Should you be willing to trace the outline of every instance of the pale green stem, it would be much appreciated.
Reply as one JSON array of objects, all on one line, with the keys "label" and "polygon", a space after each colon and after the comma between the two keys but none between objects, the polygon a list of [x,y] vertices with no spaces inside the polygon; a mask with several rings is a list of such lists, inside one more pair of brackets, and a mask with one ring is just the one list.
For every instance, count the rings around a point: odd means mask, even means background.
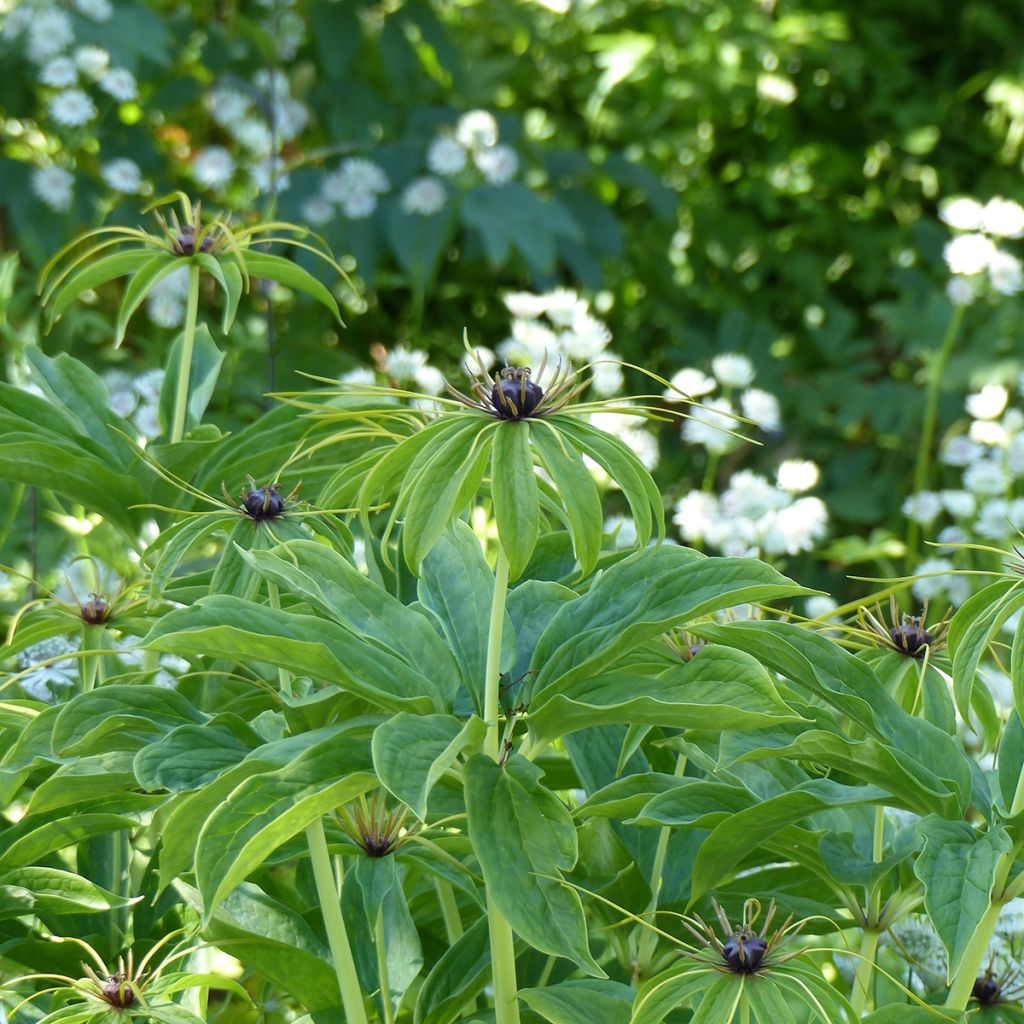
[{"label": "pale green stem", "polygon": [[[881,883],[877,883],[871,890],[868,901],[866,924],[863,933],[860,952],[855,972],[854,986],[851,1003],[857,1018],[861,1017],[865,1012],[871,1009],[871,986],[880,934],[879,929],[881,909]],[[875,808],[873,840],[873,863],[879,863],[883,860],[884,847],[885,807],[880,805]]]},{"label": "pale green stem", "polygon": [[980,973],[1002,909],[1002,902],[993,902],[985,913],[966,950],[958,972],[949,991],[945,1005],[949,1009],[962,1010],[966,1009],[974,985]]},{"label": "pale green stem", "polygon": [[[484,714],[487,730],[484,742],[484,752],[497,761],[500,756],[499,706],[501,649],[509,572],[509,563],[503,551],[499,548],[495,571],[495,580],[490,617],[485,677]],[[492,975],[496,1024],[519,1024],[519,1015],[514,940],[511,927],[495,905],[488,890],[486,900],[491,953]]]},{"label": "pale green stem", "polygon": [[170,442],[175,443],[182,441],[185,430],[191,368],[197,322],[200,279],[200,266],[192,262],[189,266],[189,286],[181,358],[179,365]]},{"label": "pale green stem", "polygon": [[350,944],[341,910],[339,881],[335,877],[328,850],[322,819],[316,819],[306,830],[315,882],[341,995],[346,1024],[368,1024],[361,990]]},{"label": "pale green stem", "polygon": [[[934,436],[937,417],[938,401],[941,382],[967,307],[959,304],[954,309],[938,352],[929,362],[926,401],[915,467],[913,493],[917,493],[925,489],[930,478]],[[907,570],[915,568],[918,552],[919,524],[911,518],[908,525],[906,545]]]},{"label": "pale green stem", "polygon": [[[81,692],[88,692],[94,688],[99,670],[99,656],[94,654],[83,654],[79,661],[79,676]],[[92,650],[94,646],[96,626],[85,624],[82,630],[82,650]]]},{"label": "pale green stem", "polygon": [[394,1024],[394,1011],[388,971],[383,912],[378,912],[375,933],[375,941],[380,995],[384,1017],[384,1024]]},{"label": "pale green stem", "polygon": [[557,959],[554,955],[549,955],[546,960],[545,964],[539,977],[536,986],[538,988],[546,987],[550,980],[551,975]]},{"label": "pale green stem", "polygon": [[[292,696],[292,675],[288,670],[279,667],[278,672],[279,682],[282,694]],[[276,609],[281,609],[279,590],[277,584],[268,580],[267,583],[267,590],[270,607]]]},{"label": "pale green stem", "polygon": [[450,946],[455,944],[464,933],[462,922],[453,888],[450,882],[444,879],[436,878],[435,883],[440,908],[445,927],[447,940]]}]

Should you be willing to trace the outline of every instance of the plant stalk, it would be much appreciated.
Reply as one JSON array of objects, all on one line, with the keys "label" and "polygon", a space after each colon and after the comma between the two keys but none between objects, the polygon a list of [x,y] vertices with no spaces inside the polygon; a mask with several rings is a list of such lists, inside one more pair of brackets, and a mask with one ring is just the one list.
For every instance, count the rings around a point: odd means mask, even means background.
[{"label": "plant stalk", "polygon": [[[288,696],[292,696],[292,674],[286,669],[278,667],[278,675],[281,693]],[[267,585],[268,599],[270,607],[276,610],[280,609],[281,605],[278,585],[274,582],[268,580]]]},{"label": "plant stalk", "polygon": [[[914,476],[913,494],[925,489],[930,478],[940,385],[967,307],[958,304],[954,309],[938,352],[929,363],[925,409],[919,441]],[[920,528],[916,520],[910,518],[906,541],[906,563],[908,571],[913,570],[917,559]]]},{"label": "plant stalk", "polygon": [[[490,617],[485,677],[484,714],[487,730],[484,741],[484,752],[496,761],[500,759],[500,732],[499,728],[500,700],[500,670],[502,638],[509,574],[509,562],[500,546],[495,571],[495,580]],[[489,890],[486,898],[491,956],[496,1024],[519,1024],[519,1015],[514,940],[512,929],[493,901]]]},{"label": "plant stalk", "polygon": [[170,440],[171,444],[180,442],[184,436],[189,392],[190,375],[197,323],[200,276],[200,267],[196,262],[189,265],[189,285],[186,314],[181,355],[178,371],[173,418]]},{"label": "plant stalk", "polygon": [[449,946],[454,945],[464,933],[462,922],[453,888],[450,882],[444,879],[436,878],[435,883],[439,904]]},{"label": "plant stalk", "polygon": [[305,829],[310,853],[316,887],[337,977],[347,1024],[368,1024],[363,998],[348,936],[341,910],[340,897],[341,888],[332,868],[322,818],[319,818]]},{"label": "plant stalk", "polygon": [[380,995],[384,1017],[383,1024],[394,1024],[395,1017],[388,971],[385,938],[383,910],[378,912],[375,930],[375,941]]}]

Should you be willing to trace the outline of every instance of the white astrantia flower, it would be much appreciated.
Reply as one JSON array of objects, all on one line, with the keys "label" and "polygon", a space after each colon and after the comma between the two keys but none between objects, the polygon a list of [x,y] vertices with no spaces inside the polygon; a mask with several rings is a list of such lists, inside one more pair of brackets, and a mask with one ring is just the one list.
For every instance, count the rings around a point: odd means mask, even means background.
[{"label": "white astrantia flower", "polygon": [[399,381],[411,381],[422,368],[426,366],[429,358],[426,351],[409,348],[403,345],[399,345],[388,351],[384,365],[385,373]]},{"label": "white astrantia flower", "polygon": [[992,447],[1002,447],[1009,443],[1009,434],[1001,423],[987,420],[975,420],[970,424],[968,435],[971,440],[981,445]]},{"label": "white astrantia flower", "polygon": [[989,200],[982,212],[981,229],[991,235],[1006,238],[1019,238],[1024,236],[1024,208],[1017,202],[997,196]]},{"label": "white astrantia flower", "polygon": [[113,8],[109,0],[73,0],[73,5],[77,11],[86,17],[96,22],[100,23],[108,21],[113,13]]},{"label": "white astrantia flower", "polygon": [[447,200],[447,193],[444,186],[438,178],[431,176],[425,176],[416,179],[408,185],[402,193],[401,202],[402,209],[409,215],[426,216],[432,216],[444,208]]},{"label": "white astrantia flower", "polygon": [[354,220],[369,218],[376,210],[378,203],[376,194],[369,192],[358,192],[351,194],[344,199],[341,204],[342,211],[347,218]]},{"label": "white astrantia flower", "polygon": [[109,68],[110,56],[105,49],[91,44],[77,48],[74,52],[73,56],[78,69],[89,78],[98,78]]},{"label": "white astrantia flower", "polygon": [[234,124],[226,126],[238,143],[253,154],[259,156],[265,156],[271,153],[273,139],[270,128],[262,118],[255,116],[249,116]]},{"label": "white astrantia flower", "polygon": [[561,327],[570,327],[578,315],[585,314],[589,311],[589,304],[579,297],[578,293],[572,289],[563,287],[551,290],[543,295],[546,305],[546,316],[555,325]]},{"label": "white astrantia flower", "polygon": [[584,307],[575,318],[571,327],[559,333],[560,348],[572,361],[589,364],[604,354],[612,339],[611,331],[604,322],[591,315]]},{"label": "white astrantia flower", "polygon": [[637,533],[634,520],[628,516],[617,515],[606,517],[604,525],[604,533],[614,536],[614,545],[616,550],[627,550],[635,547],[637,543]]},{"label": "white astrantia flower", "polygon": [[1024,411],[1016,408],[1010,408],[1005,413],[1002,420],[1002,425],[1007,432],[1015,435],[1024,429]]},{"label": "white astrantia flower", "polygon": [[417,370],[413,376],[414,382],[421,391],[431,395],[439,395],[445,390],[445,379],[443,373],[435,367],[424,365]]},{"label": "white astrantia flower", "polygon": [[338,378],[341,382],[357,386],[374,385],[377,383],[377,376],[374,370],[370,367],[360,366],[341,374]]},{"label": "white astrantia flower", "polygon": [[74,42],[74,29],[70,18],[67,13],[54,6],[33,9],[28,26],[28,40],[26,52],[30,60],[38,64],[58,54]]},{"label": "white astrantia flower", "polygon": [[101,175],[104,181],[112,190],[126,194],[138,193],[142,188],[143,183],[141,171],[135,162],[126,158],[119,158],[104,164],[101,170]]},{"label": "white astrantia flower", "polygon": [[806,599],[804,603],[805,614],[808,618],[826,620],[831,614],[838,607],[838,603],[831,597],[827,595],[816,595]]},{"label": "white astrantia flower", "polygon": [[184,322],[188,287],[188,270],[184,267],[180,267],[162,279],[148,291],[146,302],[146,311],[150,319],[159,326],[170,328],[179,326]]},{"label": "white astrantia flower", "polygon": [[977,297],[978,289],[974,279],[962,276],[952,276],[946,284],[946,293],[949,300],[954,306],[967,306],[973,303]]},{"label": "white astrantia flower", "polygon": [[132,417],[132,421],[139,432],[146,438],[155,438],[160,436],[162,431],[159,418],[159,405],[155,403],[146,403],[139,406]]},{"label": "white astrantia flower", "polygon": [[546,354],[552,354],[558,352],[558,336],[550,327],[540,321],[516,319],[511,322],[511,336],[498,345],[498,352],[505,364],[522,363],[529,365],[539,364]]},{"label": "white astrantia flower", "polygon": [[948,465],[963,467],[971,464],[983,455],[984,449],[979,445],[971,441],[969,437],[961,435],[953,438],[945,444],[940,454],[941,461]]},{"label": "white astrantia flower", "polygon": [[902,504],[901,509],[904,516],[922,525],[929,525],[942,513],[942,501],[937,493],[929,491],[921,491],[907,497]]},{"label": "white astrantia flower", "polygon": [[120,370],[109,370],[103,374],[102,379],[107,389],[108,397],[107,404],[110,409],[118,415],[124,418],[129,417],[138,404],[138,396],[133,386],[133,378],[131,374]]},{"label": "white astrantia flower", "polygon": [[19,670],[32,669],[18,681],[21,690],[31,699],[47,702],[62,700],[77,683],[78,673],[76,660],[71,658],[55,661],[46,665],[38,664],[64,654],[71,654],[79,648],[78,638],[56,636],[30,646],[19,653],[17,663]]},{"label": "white astrantia flower", "polygon": [[11,42],[28,29],[35,11],[26,5],[14,6],[8,4],[5,17],[0,26],[0,37]]},{"label": "white astrantia flower", "polygon": [[498,127],[494,116],[485,110],[474,110],[466,113],[459,119],[455,131],[455,139],[465,148],[474,151],[491,147],[495,145],[498,139]]},{"label": "white astrantia flower", "polygon": [[336,212],[334,205],[325,197],[321,195],[314,195],[305,200],[301,208],[303,219],[310,224],[317,226],[321,226],[328,223],[335,218]]},{"label": "white astrantia flower", "polygon": [[460,142],[449,136],[438,136],[431,143],[428,149],[426,158],[428,167],[433,173],[444,176],[449,176],[459,174],[467,167],[468,155],[466,150]]},{"label": "white astrantia flower", "polygon": [[1000,540],[1014,532],[1014,527],[1011,515],[1011,503],[1004,498],[992,498],[985,502],[981,507],[973,524],[973,531],[986,539],[995,540]]},{"label": "white astrantia flower", "polygon": [[249,173],[253,181],[261,192],[268,192],[273,188],[275,192],[280,193],[286,191],[290,186],[290,178],[284,158],[280,155],[270,156],[255,163],[249,168]]},{"label": "white astrantia flower", "polygon": [[[143,372],[134,378],[134,388],[143,401],[153,403],[158,401],[165,377],[165,370],[161,368],[155,368]],[[183,278],[186,292],[188,283],[187,270]]]},{"label": "white astrantia flower", "polygon": [[254,100],[249,96],[235,89],[224,86],[220,86],[211,91],[207,98],[207,103],[212,119],[219,125],[223,127],[230,127],[242,121],[251,108]]},{"label": "white astrantia flower", "polygon": [[308,108],[299,100],[292,98],[288,98],[277,101],[273,107],[274,129],[279,140],[291,141],[299,136],[309,123],[310,114]]},{"label": "white astrantia flower", "polygon": [[681,402],[689,398],[700,398],[714,391],[718,383],[711,377],[696,368],[686,367],[676,372],[669,380],[671,387],[665,390],[663,394],[665,400],[669,402]]},{"label": "white astrantia flower", "polygon": [[970,538],[967,532],[960,527],[955,525],[945,527],[936,535],[936,540],[939,545],[948,545],[961,544],[969,542]]},{"label": "white astrantia flower", "polygon": [[57,88],[64,88],[77,85],[78,77],[78,70],[73,60],[66,56],[59,56],[50,60],[42,69],[39,77],[42,84]]},{"label": "white astrantia flower", "polygon": [[121,102],[127,102],[135,99],[138,94],[138,87],[134,75],[128,70],[121,68],[113,68],[102,75],[98,82],[99,88],[115,99]]},{"label": "white astrantia flower", "polygon": [[744,388],[751,384],[755,377],[754,366],[747,357],[737,353],[721,353],[713,358],[711,362],[712,373],[724,387]]},{"label": "white astrantia flower", "polygon": [[[527,292],[510,292],[503,295],[503,302],[506,308],[514,317],[524,319],[535,319],[543,315],[547,309],[547,299],[545,295],[540,295]],[[1022,390],[1024,390],[1024,378],[1022,378]]]},{"label": "white astrantia flower", "polygon": [[967,519],[974,515],[977,509],[977,498],[968,491],[964,490],[947,489],[940,492],[939,497],[944,508],[950,515],[957,519]]},{"label": "white astrantia flower", "polygon": [[1002,295],[1011,296],[1020,293],[1024,287],[1024,267],[1018,258],[1004,251],[997,249],[992,255],[988,266],[989,280],[993,288]]},{"label": "white astrantia flower", "polygon": [[42,202],[57,212],[65,212],[72,206],[74,175],[66,169],[52,165],[35,169],[31,176],[31,186],[33,191]]},{"label": "white astrantia flower", "polygon": [[963,486],[968,490],[979,496],[993,496],[1005,494],[1010,481],[1005,468],[998,462],[988,459],[979,459],[965,469],[963,476]]},{"label": "white astrantia flower", "polygon": [[624,384],[624,376],[621,365],[614,361],[600,360],[591,366],[589,371],[591,378],[591,388],[597,396],[603,398],[610,397],[621,392]]},{"label": "white astrantia flower", "polygon": [[957,607],[970,596],[970,584],[965,577],[952,574],[953,564],[946,558],[933,558],[921,562],[917,567],[915,575],[919,577],[912,585],[912,593],[920,601],[931,600],[944,595]]},{"label": "white astrantia flower", "polygon": [[685,441],[703,446],[712,454],[723,454],[733,449],[740,443],[738,438],[727,431],[738,429],[740,424],[735,417],[735,408],[729,400],[724,398],[711,398],[699,405],[692,405],[682,426],[682,435]]},{"label": "white astrantia flower", "polygon": [[779,403],[776,397],[769,392],[756,388],[748,388],[740,394],[740,405],[743,415],[754,423],[763,431],[772,432],[781,428],[781,416]]},{"label": "white astrantia flower", "polygon": [[772,518],[764,535],[762,546],[765,553],[772,555],[793,555],[812,550],[825,535],[828,523],[828,514],[826,505],[818,497],[803,497],[782,509]]},{"label": "white astrantia flower", "polygon": [[786,459],[777,468],[776,479],[777,486],[783,490],[793,493],[799,493],[810,490],[817,485],[820,477],[819,467],[813,461],[802,459]]},{"label": "white astrantia flower", "polygon": [[228,150],[221,146],[209,146],[203,150],[194,158],[191,168],[193,177],[201,186],[211,189],[221,189],[229,183],[234,175],[236,167],[235,162]]},{"label": "white astrantia flower", "polygon": [[996,250],[994,243],[987,236],[977,233],[960,235],[946,243],[943,252],[944,258],[951,273],[959,275],[978,275],[986,270]]},{"label": "white astrantia flower", "polygon": [[957,230],[966,231],[978,231],[982,226],[984,215],[984,209],[981,203],[971,197],[961,196],[944,200],[940,205],[939,215],[941,220],[949,226]]},{"label": "white astrantia flower", "polygon": [[79,88],[65,90],[57,94],[51,99],[49,107],[50,115],[56,123],[66,126],[75,127],[83,126],[93,120],[97,114],[97,109],[91,97]]},{"label": "white astrantia flower", "polygon": [[749,470],[740,470],[731,477],[727,488],[722,494],[720,500],[722,510],[727,517],[738,517],[755,521],[769,513],[776,512],[788,505],[791,500],[790,496],[770,483],[766,477]]},{"label": "white astrantia flower", "polygon": [[696,541],[708,536],[721,519],[721,511],[718,499],[714,496],[694,489],[676,503],[673,521],[679,528],[682,538],[691,541]]},{"label": "white astrantia flower", "polygon": [[489,148],[476,151],[473,156],[475,165],[490,185],[502,185],[512,180],[517,174],[519,167],[519,157],[517,153],[512,147],[503,144],[499,144]]}]

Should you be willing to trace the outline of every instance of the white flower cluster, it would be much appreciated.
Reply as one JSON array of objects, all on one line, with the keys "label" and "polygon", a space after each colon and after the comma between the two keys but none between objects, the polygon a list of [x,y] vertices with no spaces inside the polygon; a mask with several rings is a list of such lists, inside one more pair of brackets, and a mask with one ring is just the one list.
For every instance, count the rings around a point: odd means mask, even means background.
[{"label": "white flower cluster", "polygon": [[402,194],[401,201],[402,208],[407,214],[428,217],[440,212],[445,206],[447,199],[447,194],[444,184],[436,177],[427,175],[416,179],[406,187]]},{"label": "white flower cluster", "polygon": [[[692,406],[682,427],[683,440],[703,446],[712,454],[724,454],[739,446],[741,439],[728,431],[738,431],[743,427],[736,415],[741,415],[766,432],[778,431],[781,426],[780,406],[776,397],[763,389],[750,387],[755,378],[755,368],[747,357],[736,353],[721,353],[712,359],[710,376],[697,368],[686,367],[680,370],[670,379],[671,387],[664,392],[665,401],[677,403],[690,399],[702,399],[701,404]],[[737,408],[732,392],[739,391]],[[720,395],[710,398],[720,386],[722,390]]]},{"label": "white flower cluster", "polygon": [[511,146],[500,143],[497,121],[491,113],[485,110],[474,110],[462,115],[452,132],[440,134],[431,143],[427,152],[427,165],[434,174],[445,176],[460,175],[471,163],[489,184],[502,185],[513,179],[519,171],[519,156]]},{"label": "white flower cluster", "polygon": [[[960,470],[960,487],[912,494],[903,503],[902,512],[908,518],[931,530],[938,528],[934,538],[941,544],[976,542],[1005,547],[1019,539],[1018,530],[1024,529],[1024,498],[1021,493],[1024,476],[1024,410],[1009,406],[1010,391],[1002,385],[988,384],[966,398],[965,408],[971,419],[967,432],[956,436],[946,442],[940,454],[941,462]],[[921,600],[946,595],[955,606],[962,604],[972,592],[966,577],[937,575],[915,581],[912,592]],[[917,566],[917,573],[940,573],[953,571],[953,564],[948,558],[931,558]]]},{"label": "white flower cluster", "polygon": [[20,679],[19,684],[27,698],[52,703],[67,697],[77,678],[76,659],[67,658],[43,665],[38,663],[76,651],[79,645],[78,638],[58,636],[40,642],[24,649],[18,656],[17,662],[19,670],[30,670]]},{"label": "white flower cluster", "polygon": [[34,169],[31,176],[31,186],[33,191],[42,202],[56,212],[66,212],[71,206],[73,195],[74,175],[64,168],[52,165]]},{"label": "white flower cluster", "polygon": [[536,368],[546,356],[549,365],[553,365],[560,359],[568,363],[591,366],[593,392],[602,398],[617,394],[623,386],[623,373],[618,357],[608,349],[612,339],[611,331],[604,322],[593,315],[589,302],[573,290],[562,288],[542,294],[519,292],[505,294],[504,303],[512,317],[509,336],[497,346],[500,357],[508,364],[529,365]]},{"label": "white flower cluster", "polygon": [[[208,95],[207,102],[211,118],[235,140],[250,159],[249,171],[253,181],[261,191],[285,191],[291,184],[280,152],[284,145],[298,137],[308,124],[310,112],[301,101],[292,96],[288,76],[282,72],[263,69],[253,75],[251,88],[245,91],[226,85],[218,85]],[[234,161],[223,147],[211,146],[199,152],[193,160],[192,173],[199,184],[212,189],[223,189],[233,177],[236,169]]]},{"label": "white flower cluster", "polygon": [[813,549],[826,533],[828,522],[828,511],[822,499],[802,494],[818,484],[818,466],[806,460],[786,460],[777,468],[775,484],[754,471],[742,470],[733,474],[725,491],[719,496],[696,490],[689,492],[676,505],[673,519],[683,538],[691,542],[701,541],[727,555],[756,557],[794,555]]},{"label": "white flower cluster", "polygon": [[351,157],[344,160],[336,170],[324,176],[321,182],[320,193],[305,202],[302,215],[311,223],[319,225],[329,222],[335,215],[337,206],[345,217],[351,220],[365,219],[371,216],[377,208],[379,196],[391,191],[391,183],[385,171],[376,163],[365,158]]},{"label": "white flower cluster", "polygon": [[186,312],[189,278],[189,273],[187,267],[179,267],[158,282],[148,293],[146,299],[146,312],[151,321],[161,327],[172,328],[183,324]]},{"label": "white flower cluster", "polygon": [[1024,267],[1020,259],[999,246],[999,240],[1024,238],[1024,207],[1012,200],[995,196],[984,205],[974,198],[963,196],[949,199],[940,207],[940,218],[957,233],[945,246],[943,255],[953,276],[946,288],[950,301],[957,305],[967,305],[977,297],[985,280],[995,292],[1004,295],[1014,295],[1024,290]]},{"label": "white flower cluster", "polygon": [[108,392],[108,406],[118,415],[131,421],[141,435],[151,439],[161,434],[159,419],[159,399],[165,371],[158,368],[135,375],[119,370],[108,371],[102,377]]}]

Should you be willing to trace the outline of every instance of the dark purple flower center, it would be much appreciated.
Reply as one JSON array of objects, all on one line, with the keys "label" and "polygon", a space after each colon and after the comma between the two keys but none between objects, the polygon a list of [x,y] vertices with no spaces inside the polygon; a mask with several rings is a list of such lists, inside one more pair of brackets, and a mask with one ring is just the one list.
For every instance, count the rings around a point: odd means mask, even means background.
[{"label": "dark purple flower center", "polygon": [[104,1000],[117,1009],[124,1009],[134,1004],[136,1000],[136,995],[130,983],[128,983],[125,975],[119,973],[109,977],[102,989],[102,993]]},{"label": "dark purple flower center", "polygon": [[530,369],[505,367],[492,388],[490,399],[497,415],[502,419],[517,420],[534,415],[545,393],[540,386],[529,379]]},{"label": "dark purple flower center", "polygon": [[[194,255],[196,248],[195,242],[196,238],[196,228],[191,225],[183,225],[174,239],[174,245],[177,255],[188,256]],[[199,247],[201,252],[209,252],[213,245],[213,239],[211,234],[207,233],[202,239]]]},{"label": "dark purple flower center", "polygon": [[890,636],[895,646],[910,657],[918,658],[923,656],[926,647],[934,643],[934,638],[919,621],[909,621],[890,629]]},{"label": "dark purple flower center", "polygon": [[278,518],[283,514],[285,507],[285,500],[279,493],[279,487],[275,484],[249,490],[243,497],[243,505],[245,513],[254,520],[260,521]]},{"label": "dark purple flower center", "polygon": [[742,931],[731,936],[723,946],[722,955],[731,970],[737,973],[750,974],[755,973],[761,966],[767,951],[767,942],[762,938],[746,931]]},{"label": "dark purple flower center", "polygon": [[84,623],[91,625],[101,625],[109,621],[112,613],[112,607],[106,597],[94,593],[89,595],[88,599],[80,605],[80,615]]},{"label": "dark purple flower center", "polygon": [[992,1005],[997,1002],[1001,993],[1001,987],[997,978],[988,970],[983,976],[978,977],[974,984],[972,991],[973,998],[983,1005]]}]

